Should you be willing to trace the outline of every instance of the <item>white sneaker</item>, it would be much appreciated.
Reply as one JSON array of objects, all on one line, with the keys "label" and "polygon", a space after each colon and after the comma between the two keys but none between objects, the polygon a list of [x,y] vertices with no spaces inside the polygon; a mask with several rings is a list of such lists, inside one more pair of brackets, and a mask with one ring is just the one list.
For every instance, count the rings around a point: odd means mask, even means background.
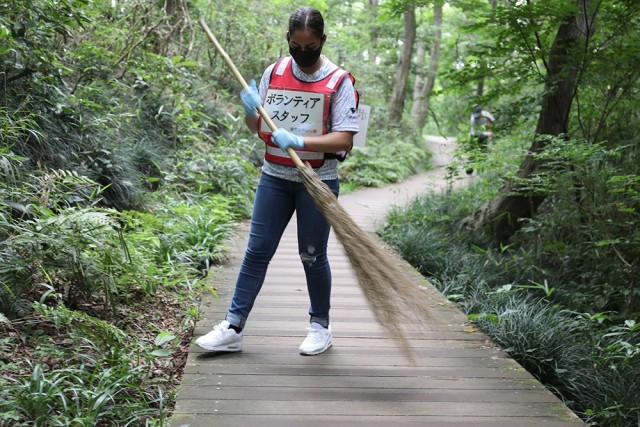
[{"label": "white sneaker", "polygon": [[230,323],[226,320],[215,326],[213,330],[205,335],[198,338],[195,342],[196,345],[207,351],[214,352],[214,351],[223,352],[238,352],[242,350],[242,346],[243,332],[237,333],[232,329],[229,328]]},{"label": "white sneaker", "polygon": [[332,344],[332,339],[331,328],[325,328],[317,323],[313,322],[307,329],[308,333],[305,339],[300,346],[299,351],[301,355],[315,355],[325,352]]}]

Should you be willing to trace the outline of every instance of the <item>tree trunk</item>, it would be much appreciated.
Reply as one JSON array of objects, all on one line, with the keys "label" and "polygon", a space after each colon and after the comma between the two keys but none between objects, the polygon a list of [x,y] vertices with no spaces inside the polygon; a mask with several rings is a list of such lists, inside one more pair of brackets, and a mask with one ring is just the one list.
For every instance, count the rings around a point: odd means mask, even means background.
[{"label": "tree trunk", "polygon": [[413,91],[413,96],[411,114],[414,119],[417,115],[417,112],[419,108],[422,94],[422,90],[425,80],[425,62],[427,49],[425,39],[421,38],[416,41],[415,75],[415,79]]},{"label": "tree trunk", "polygon": [[164,0],[164,12],[167,20],[170,26],[173,27],[177,25],[183,18],[184,12],[183,14],[182,0]]},{"label": "tree trunk", "polygon": [[434,37],[431,50],[429,67],[427,77],[421,85],[417,96],[414,95],[414,103],[412,111],[412,115],[416,122],[418,129],[422,130],[426,123],[427,114],[429,110],[430,100],[430,96],[434,87],[438,69],[439,63],[442,34],[443,6],[443,0],[436,0],[434,3],[434,21],[433,25],[434,31]]},{"label": "tree trunk", "polygon": [[166,30],[162,42],[162,49],[160,53],[165,56],[172,56],[176,55],[185,56],[189,55],[193,47],[194,39],[194,31],[189,12],[187,0],[164,0],[163,10],[164,10]]},{"label": "tree trunk", "polygon": [[584,50],[584,46],[593,29],[587,25],[588,19],[595,20],[595,16],[589,18],[580,12],[589,10],[590,0],[576,0],[577,6],[576,11],[567,16],[559,28],[552,45],[546,65],[547,71],[542,106],[532,144],[515,177],[502,188],[498,195],[465,220],[463,226],[486,230],[499,241],[507,241],[522,225],[521,219],[532,218],[540,205],[545,200],[545,195],[522,187],[521,182],[531,176],[541,165],[541,160],[535,155],[545,147],[548,135],[555,136],[564,134],[568,132],[569,115],[576,88],[578,72],[582,64],[582,60],[576,53]]},{"label": "tree trunk", "polygon": [[[484,71],[483,72],[483,74],[478,81],[476,88],[476,96],[479,98],[483,96],[484,95],[484,91],[485,81]],[[483,63],[482,68],[484,70],[487,69],[486,68]]]},{"label": "tree trunk", "polygon": [[[485,61],[481,59],[481,66],[482,74],[477,84],[476,89],[476,95],[479,99],[484,95],[485,81],[486,77],[485,75],[487,67]],[[489,0],[489,3],[495,13],[497,6],[497,0]]]},{"label": "tree trunk", "polygon": [[379,1],[377,0],[369,0],[369,4],[370,8],[369,15],[371,19],[372,26],[370,34],[369,59],[373,65],[376,63],[377,56],[375,48],[377,46],[378,36],[378,30],[375,26],[375,24],[377,17],[376,9],[378,5]]},{"label": "tree trunk", "polygon": [[411,62],[411,58],[416,35],[416,26],[415,5],[411,5],[407,11],[403,15],[404,27],[403,44],[396,72],[396,79],[391,99],[389,118],[389,126],[395,127],[399,126],[402,118],[403,110],[406,97],[406,88]]}]

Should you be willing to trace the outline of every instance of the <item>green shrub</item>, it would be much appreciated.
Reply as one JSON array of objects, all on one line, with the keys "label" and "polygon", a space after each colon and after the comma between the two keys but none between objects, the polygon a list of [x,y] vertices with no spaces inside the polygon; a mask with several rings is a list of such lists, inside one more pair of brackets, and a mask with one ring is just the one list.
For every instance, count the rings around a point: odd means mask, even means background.
[{"label": "green shrub", "polygon": [[119,291],[113,278],[132,270],[118,231],[118,224],[114,212],[100,211],[89,209],[68,208],[55,213],[49,210],[39,209],[36,218],[10,227],[11,238],[2,243],[0,253],[3,267],[0,271],[0,280],[3,284],[2,305],[6,309],[6,313],[15,314],[11,306],[43,284],[53,287],[65,302],[73,307],[84,301],[93,299],[99,291],[104,299],[105,308],[113,309]]},{"label": "green shrub", "polygon": [[505,291],[500,290],[487,293],[482,301],[478,301],[471,316],[494,340],[530,372],[540,379],[543,383],[558,386],[558,371],[563,372],[570,368],[574,369],[588,359],[592,346],[586,325],[571,314],[556,307],[541,299],[519,294],[515,290]]},{"label": "green shrub", "polygon": [[[395,130],[386,130],[367,141],[367,146],[353,149],[346,161],[340,164],[339,171],[341,180],[351,186],[360,187],[379,187],[391,183],[399,182],[409,176],[427,169],[429,165],[430,155],[425,146],[424,141],[413,135]],[[375,134],[372,130],[371,134]]]},{"label": "green shrub", "polygon": [[[587,145],[581,141],[555,139],[543,156],[559,160],[549,161],[548,166],[535,177],[535,182],[543,182],[551,193],[536,219],[527,222],[521,233],[515,237],[514,242],[530,247],[535,265],[555,273],[549,277],[549,281],[557,290],[557,300],[580,311],[617,311],[624,317],[640,311],[640,288],[635,279],[640,273],[638,261],[640,257],[640,205],[640,181],[637,176],[638,166],[633,164],[636,149],[631,147],[609,150],[600,145]],[[630,159],[616,166],[621,157]]]},{"label": "green shrub", "polygon": [[176,162],[168,168],[163,180],[176,192],[186,195],[186,198],[194,200],[207,195],[213,196],[224,195],[233,214],[242,217],[249,218],[253,204],[254,188],[257,182],[258,172],[257,168],[245,158],[243,152],[234,152],[230,149],[217,153],[213,152],[205,153],[189,150],[182,150],[177,154]]}]

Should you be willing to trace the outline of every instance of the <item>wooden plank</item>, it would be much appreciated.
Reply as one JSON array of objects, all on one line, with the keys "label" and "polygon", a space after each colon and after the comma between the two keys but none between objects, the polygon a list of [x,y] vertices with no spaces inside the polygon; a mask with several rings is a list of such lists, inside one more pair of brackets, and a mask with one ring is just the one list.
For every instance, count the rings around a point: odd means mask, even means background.
[{"label": "wooden plank", "polygon": [[[435,331],[413,332],[409,331],[405,336],[412,339],[435,339],[471,341],[469,340],[484,341],[486,337],[481,334],[476,333]],[[292,328],[280,331],[275,331],[272,329],[259,329],[251,331],[253,336],[270,336],[277,337],[281,336],[288,337],[300,337],[304,338],[306,334],[304,325],[298,328]],[[368,331],[345,331],[341,333],[337,330],[334,336],[338,337],[351,338],[388,339],[392,338],[382,330],[376,331]],[[211,327],[196,327],[194,334],[201,335],[210,331]]]},{"label": "wooden plank", "polygon": [[224,367],[230,364],[257,365],[285,365],[290,367],[297,366],[335,366],[338,362],[341,366],[358,367],[380,367],[387,371],[389,367],[404,368],[410,367],[415,364],[426,365],[432,367],[471,367],[475,368],[482,367],[498,368],[503,366],[516,367],[510,363],[510,359],[478,354],[472,356],[460,357],[452,354],[442,357],[421,357],[416,361],[411,361],[407,359],[400,359],[396,356],[350,355],[342,353],[334,353],[330,349],[320,357],[301,357],[300,355],[256,353],[244,352],[242,354],[232,353],[228,355],[214,355],[203,353],[191,366]]},{"label": "wooden plank", "polygon": [[[346,388],[342,387],[330,388],[304,387],[268,387],[260,386],[252,387],[210,386],[206,388],[202,386],[191,386],[181,388],[179,395],[181,399],[204,400],[243,400],[247,401],[264,400],[266,395],[272,401],[293,401],[297,400],[312,401],[337,401],[372,402],[382,401],[403,402],[508,402],[516,403],[521,402],[557,402],[542,390],[508,390],[494,389],[490,394],[471,389],[412,389],[408,390],[403,388]],[[206,389],[206,395],[202,394]]]},{"label": "wooden plank", "polygon": [[258,416],[244,415],[233,416],[217,414],[213,416],[186,416],[180,413],[174,419],[174,426],[205,427],[255,427],[273,427],[294,426],[317,427],[389,427],[393,426],[410,427],[575,427],[576,423],[561,421],[554,417],[538,417],[534,419],[527,417],[493,417],[473,416],[469,417],[461,416],[394,416],[337,416],[322,414],[313,416],[312,418],[286,415],[277,415],[273,416],[263,415]]},{"label": "wooden plank", "polygon": [[206,391],[212,388],[225,387],[285,387],[293,389],[318,388],[327,387],[336,388],[359,389],[371,387],[372,381],[376,381],[376,387],[380,390],[387,388],[401,388],[405,390],[424,389],[433,389],[480,390],[487,392],[494,390],[534,390],[547,391],[542,385],[529,379],[499,378],[451,378],[442,376],[429,378],[417,377],[392,377],[387,379],[378,377],[374,379],[370,377],[345,377],[338,375],[311,376],[261,375],[257,376],[247,373],[232,375],[225,372],[218,374],[203,375],[198,373],[191,374],[186,372],[183,378],[183,387],[195,387],[203,390],[202,396],[206,396]]},{"label": "wooden plank", "polygon": [[[453,342],[458,346],[428,346],[414,349],[417,360],[428,359],[423,362],[430,362],[434,358],[443,357],[464,358],[509,358],[508,354],[499,350],[488,352],[481,348],[472,348],[466,343]],[[356,347],[337,346],[330,349],[331,354],[355,358],[359,361],[366,357],[370,357],[373,361],[382,357],[388,358],[392,357],[394,361],[398,361],[399,356],[403,356],[401,350],[394,347],[372,347],[368,346]],[[281,357],[294,358],[291,349],[300,343],[300,339],[290,340],[288,346],[276,345],[270,342],[261,343],[254,343],[250,346],[245,348],[242,353],[244,363],[250,363],[253,356],[259,356],[260,360]],[[194,360],[200,363],[200,359],[205,359],[205,351],[194,347],[193,351],[195,355],[203,354]]]},{"label": "wooden plank", "polygon": [[202,415],[214,415],[218,414],[233,415],[309,415],[328,414],[350,416],[443,416],[518,417],[544,417],[554,413],[556,403],[542,402],[493,402],[489,405],[481,402],[408,402],[386,401],[323,401],[319,402],[315,400],[298,400],[278,401],[265,399],[253,401],[214,400],[205,405],[199,400],[182,400],[180,405],[176,407],[176,412],[183,413],[191,413],[196,412]]},{"label": "wooden plank", "polygon": [[[334,336],[333,340],[334,344],[330,351],[348,354],[392,354],[398,356],[405,356],[396,344],[387,338],[338,337]],[[302,335],[289,337],[280,337],[276,343],[269,336],[253,336],[245,337],[243,353],[258,352],[262,354],[291,354],[299,345],[302,339]],[[496,351],[490,342],[478,340],[468,340],[420,339],[412,342],[414,352],[419,356],[423,352],[433,348],[448,350],[453,353],[462,349],[475,349],[479,351]],[[190,350],[195,356],[204,352],[194,345]]]},{"label": "wooden plank", "polygon": [[[293,303],[288,311],[284,312],[281,307],[271,307],[259,306],[254,308],[251,317],[256,317],[258,316],[266,321],[273,320],[282,320],[291,321],[292,317],[297,319],[297,315],[306,315],[308,311],[308,307]],[[346,322],[361,322],[374,323],[376,321],[369,308],[365,308],[343,309],[334,305],[332,308],[331,317],[332,321],[340,323],[340,329],[347,329],[341,326]],[[200,320],[200,323],[213,322],[219,321],[220,317],[225,315],[227,311],[227,307],[219,306],[206,311]],[[452,322],[437,318],[425,324],[425,326],[434,325],[451,325]],[[464,324],[466,329],[468,326],[461,317],[457,323],[461,325]],[[261,325],[250,325],[248,330]]]},{"label": "wooden plank", "polygon": [[530,379],[530,373],[521,370],[498,369],[490,367],[437,367],[433,366],[421,367],[391,366],[387,369],[378,369],[374,367],[365,367],[342,365],[338,366],[332,365],[295,365],[291,366],[277,365],[245,365],[241,363],[225,365],[223,371],[220,366],[208,364],[197,365],[189,364],[185,369],[185,373],[209,374],[217,374],[222,372],[236,375],[246,373],[256,375],[289,375],[310,376],[339,375],[347,377],[355,376],[381,378],[394,378],[407,376],[414,377],[433,377],[464,378],[468,377],[483,378],[511,378]]},{"label": "wooden plank", "polygon": [[[287,314],[281,313],[270,315],[264,314],[260,316],[260,322],[254,324],[250,323],[246,328],[245,335],[260,335],[265,331],[282,331],[286,334],[295,333],[306,335],[306,327],[308,322],[306,310],[297,310],[304,315],[299,321],[291,322],[291,315],[289,312],[289,322],[283,324],[282,320],[287,318]],[[420,325],[403,324],[397,325],[407,332],[420,332],[416,335],[416,338],[423,335],[421,334],[435,331],[440,332],[460,332],[475,335],[482,335],[478,330],[465,324],[455,323],[427,323]],[[380,325],[376,323],[374,317],[364,318],[358,322],[352,322],[351,319],[341,321],[336,325],[332,326],[332,330],[334,335],[338,334],[343,331],[346,335],[358,334],[362,332],[382,332],[386,333]],[[218,312],[211,320],[216,323],[220,319],[219,315],[225,312]],[[304,325],[301,329],[300,325]]]}]

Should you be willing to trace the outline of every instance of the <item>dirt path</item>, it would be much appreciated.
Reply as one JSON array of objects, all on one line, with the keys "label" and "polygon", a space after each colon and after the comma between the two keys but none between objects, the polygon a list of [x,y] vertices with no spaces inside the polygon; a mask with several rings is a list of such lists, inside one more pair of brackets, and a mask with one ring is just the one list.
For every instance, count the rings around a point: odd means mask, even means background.
[{"label": "dirt path", "polygon": [[447,138],[445,137],[428,135],[430,136],[425,136],[425,139],[428,150],[430,150],[433,156],[433,162],[435,167],[443,167],[452,162],[454,152],[457,147],[455,138],[451,137]]}]

